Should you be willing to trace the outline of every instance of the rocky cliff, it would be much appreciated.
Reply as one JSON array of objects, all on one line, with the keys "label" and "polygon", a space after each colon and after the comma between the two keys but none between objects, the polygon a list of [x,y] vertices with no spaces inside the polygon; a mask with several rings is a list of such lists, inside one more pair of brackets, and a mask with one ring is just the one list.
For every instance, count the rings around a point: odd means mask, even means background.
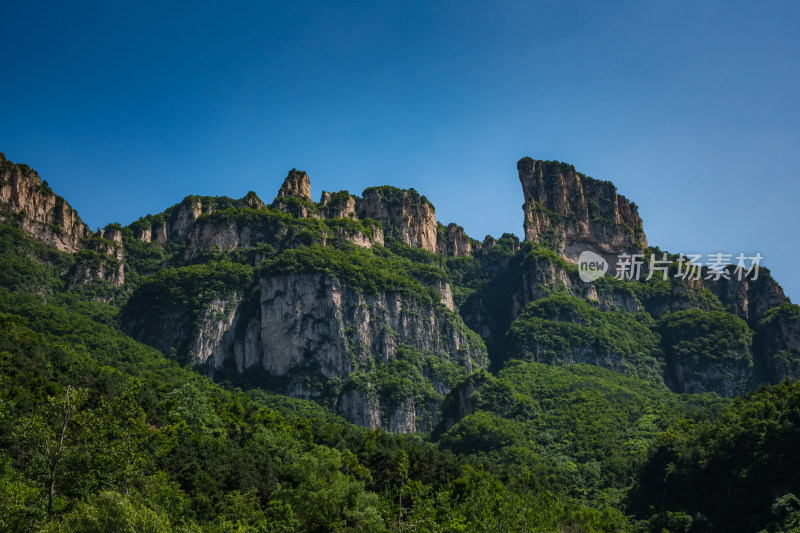
[{"label": "rocky cliff", "polygon": [[[507,360],[517,358],[552,364],[588,363],[649,378],[660,376],[676,392],[714,391],[729,397],[764,383],[796,377],[800,366],[798,318],[792,313],[776,313],[775,308],[793,308],[765,268],[756,280],[708,279],[709,271],[703,268],[700,280],[675,278],[677,266],[673,264],[666,280],[659,275],[648,281],[646,268],[639,281],[620,280],[608,275],[591,283],[581,281],[577,266],[547,248],[530,242],[519,245],[512,235],[499,240],[487,239],[474,256],[485,276],[460,304],[459,310],[466,323],[486,340],[495,369]],[[562,319],[555,310],[566,307],[547,304],[554,294],[575,298],[568,308],[583,300],[596,312],[585,309],[574,318]],[[688,327],[692,323],[704,324],[699,330]],[[715,335],[736,342],[723,343]],[[707,351],[707,346],[719,346],[717,350]],[[668,323],[670,336],[663,335]],[[635,323],[647,326],[641,330]],[[455,292],[464,290],[456,285]]]},{"label": "rocky cliff", "polygon": [[754,368],[754,374],[757,383],[777,383],[786,378],[795,379],[800,378],[800,317],[800,306],[794,305],[787,301],[765,313],[755,326],[755,333],[753,341],[753,347],[755,355]]},{"label": "rocky cliff", "polygon": [[[123,328],[132,335],[167,352],[174,349],[215,373],[229,372],[290,396],[325,402],[354,423],[401,432],[428,430],[438,421],[438,404],[458,379],[487,364],[484,343],[447,307],[423,297],[415,298],[393,290],[364,291],[334,277],[322,267],[320,273],[261,273],[256,288],[232,287],[218,292],[193,312],[161,300],[168,287],[176,288],[173,282],[146,286],[134,295],[123,314]],[[218,284],[212,271],[195,273],[187,271],[187,275],[198,275],[197,283]],[[172,298],[188,298],[194,290],[187,287],[184,297],[177,293]],[[256,295],[252,298],[242,298],[243,291]]]},{"label": "rocky cliff", "polygon": [[454,257],[467,255],[471,255],[473,251],[480,244],[468,237],[464,230],[464,228],[454,223],[450,223],[446,227],[438,223],[438,238],[437,245],[438,253],[446,257]]},{"label": "rocky cliff", "polygon": [[[405,190],[387,186],[366,189],[361,198],[342,191],[334,193],[323,191],[319,204],[310,200],[310,179],[306,172],[292,169],[288,174],[269,208],[253,193],[240,200],[192,196],[187,197],[179,204],[158,215],[148,215],[129,226],[138,240],[163,246],[169,241],[185,247],[184,259],[194,259],[200,254],[215,249],[225,252],[252,246],[256,243],[288,242],[286,232],[289,225],[295,229],[295,234],[305,231],[308,242],[323,244],[335,240],[347,240],[363,247],[371,247],[373,243],[384,244],[386,237],[430,252],[448,255],[462,255],[471,253],[473,245],[460,226],[451,223],[440,236],[433,205],[413,189]],[[270,210],[285,213],[292,218],[279,220]],[[312,220],[324,220],[327,229],[315,224]]]},{"label": "rocky cliff", "polygon": [[75,255],[75,264],[67,275],[67,286],[87,285],[99,281],[104,281],[115,287],[121,287],[124,283],[124,257],[121,232],[119,226],[109,226],[93,234],[77,213],[62,197],[55,194],[46,181],[42,181],[37,173],[24,164],[17,165],[8,160],[0,152],[0,221],[18,227],[37,240],[60,251]]},{"label": "rocky cliff", "polygon": [[342,191],[332,194],[324,190],[321,195],[320,204],[324,218],[332,219],[335,218],[346,218],[357,219],[358,217],[356,210],[357,197],[353,196],[347,191]]},{"label": "rocky cliff", "polygon": [[[286,390],[293,395],[314,397],[322,393],[304,385],[310,375],[319,374],[323,380],[343,379],[345,395],[335,398],[333,404],[339,412],[355,421],[402,432],[430,429],[437,419],[438,396],[445,395],[456,382],[447,374],[452,370],[462,377],[487,364],[481,343],[445,308],[386,292],[368,294],[354,289],[322,273],[297,276],[261,277],[261,329],[262,365],[271,375],[292,376]],[[397,361],[402,349],[411,350],[435,361],[420,364],[421,377],[431,385],[434,394],[430,398],[408,391],[399,397],[386,394],[385,385],[370,377],[372,373]],[[375,397],[377,401],[357,416],[352,410],[354,392],[360,397]],[[443,366],[448,366],[449,372],[436,372]]]},{"label": "rocky cliff", "polygon": [[125,257],[123,243],[122,230],[119,224],[114,224],[101,229],[91,238],[82,241],[82,248],[76,255],[74,271],[68,286],[89,285],[101,279],[114,287],[122,287],[125,282]]},{"label": "rocky cliff", "polygon": [[575,171],[574,167],[564,163],[536,160],[526,157],[518,162],[517,167],[524,194],[524,216],[525,240],[542,244],[554,250],[569,260],[575,262],[581,253],[588,250],[600,254],[612,265],[616,265],[618,253],[640,253],[648,246],[636,205],[617,193],[615,186],[610,182],[593,179]]},{"label": "rocky cliff", "polygon": [[271,207],[289,213],[296,217],[304,218],[309,217],[316,218],[320,218],[319,207],[311,201],[310,192],[310,180],[307,174],[303,171],[292,169],[279,190],[278,194]]},{"label": "rocky cliff", "polygon": [[[320,202],[316,204],[310,200],[310,179],[305,172],[291,169],[269,208],[252,192],[242,199],[190,196],[161,214],[144,217],[130,225],[136,239],[144,243],[154,243],[164,247],[168,241],[183,247],[185,260],[194,260],[201,254],[214,250],[225,252],[252,247],[260,243],[280,247],[288,247],[305,244],[327,244],[340,239],[368,248],[375,243],[383,245],[387,236],[408,245],[437,253],[442,246],[453,256],[471,252],[471,241],[459,226],[451,223],[444,240],[439,239],[433,206],[415,191],[383,187],[365,190],[363,199],[344,191],[333,193],[323,191]],[[282,217],[276,212],[284,213],[290,217]],[[390,228],[388,236],[383,227]]]},{"label": "rocky cliff", "polygon": [[53,192],[45,181],[44,183],[37,173],[26,165],[17,165],[6,159],[5,155],[0,152],[0,221],[9,222],[16,225],[41,242],[65,252],[73,253],[80,248],[80,240],[92,234],[89,228],[81,220],[77,213],[64,199]]},{"label": "rocky cliff", "polygon": [[356,208],[359,218],[377,220],[382,224],[385,236],[397,239],[405,244],[423,249],[432,253],[437,253],[438,229],[433,205],[413,189],[403,190],[388,186],[369,188],[363,191],[362,198],[358,200]]},{"label": "rocky cliff", "polygon": [[733,272],[733,267],[727,267],[728,277],[720,277],[720,279],[703,279],[704,287],[713,293],[725,307],[753,325],[769,310],[779,306],[788,300],[779,284],[775,281],[768,269],[760,268],[758,277],[754,279],[743,276],[740,280]]},{"label": "rocky cliff", "polygon": [[611,183],[588,178],[568,164],[524,158],[516,165],[524,196],[525,241],[509,234],[476,242],[458,224],[438,224],[434,208],[419,192],[386,186],[367,188],[360,197],[346,191],[322,193],[318,204],[311,200],[309,175],[296,169],[289,171],[273,202],[266,206],[253,191],[241,198],[190,196],[159,214],[146,216],[125,228],[113,223],[93,235],[73,210],[30,169],[0,157],[0,219],[23,229],[41,242],[73,255],[62,275],[69,291],[104,279],[120,299],[130,297],[122,312],[122,329],[183,362],[192,361],[206,372],[325,404],[357,424],[403,432],[430,429],[438,422],[441,397],[471,372],[490,363],[495,370],[514,358],[556,365],[587,363],[665,383],[678,392],[715,391],[727,396],[800,375],[800,315],[767,270],[762,268],[758,279],[707,279],[707,268],[698,280],[676,278],[673,264],[666,279],[645,280],[620,280],[608,275],[589,283],[580,279],[576,259],[583,250],[595,251],[615,265],[618,253],[664,253],[648,246],[637,210]]},{"label": "rocky cliff", "polygon": [[[218,210],[218,198],[194,196],[186,196],[182,202],[172,207],[163,213],[154,216],[149,215],[131,224],[135,238],[146,243],[152,242],[164,247],[168,240],[180,243],[186,241],[192,233],[196,221],[203,215],[208,215]],[[237,203],[243,203],[251,200],[247,197]]]},{"label": "rocky cliff", "polygon": [[291,197],[299,198],[311,202],[310,189],[310,180],[306,172],[292,169],[285,180],[278,193],[278,197],[286,198]]}]

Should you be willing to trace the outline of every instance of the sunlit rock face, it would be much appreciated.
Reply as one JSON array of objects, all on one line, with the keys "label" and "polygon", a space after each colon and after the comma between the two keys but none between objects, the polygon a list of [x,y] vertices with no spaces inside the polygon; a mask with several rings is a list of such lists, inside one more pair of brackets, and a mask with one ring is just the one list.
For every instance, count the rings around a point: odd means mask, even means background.
[{"label": "sunlit rock face", "polygon": [[366,189],[357,205],[357,211],[359,218],[364,219],[368,218],[380,221],[384,229],[384,236],[395,238],[408,245],[421,248],[432,253],[437,253],[438,249],[437,245],[438,231],[434,207],[425,197],[419,195],[414,189],[406,190],[386,186]]},{"label": "sunlit rock face", "polygon": [[557,162],[536,160],[526,157],[518,162],[517,167],[524,194],[524,214],[525,240],[545,245],[575,263],[581,253],[588,250],[603,256],[612,265],[616,264],[618,253],[639,253],[648,246],[636,205],[617,193],[616,187],[610,182],[590,178],[576,171],[571,165]]},{"label": "sunlit rock face", "polygon": [[61,197],[55,194],[41,179],[37,173],[26,165],[17,165],[6,159],[4,154],[0,153],[0,221],[12,223],[42,243],[56,248],[61,251],[72,253],[80,249],[80,240],[93,234],[80,218],[75,210]]}]

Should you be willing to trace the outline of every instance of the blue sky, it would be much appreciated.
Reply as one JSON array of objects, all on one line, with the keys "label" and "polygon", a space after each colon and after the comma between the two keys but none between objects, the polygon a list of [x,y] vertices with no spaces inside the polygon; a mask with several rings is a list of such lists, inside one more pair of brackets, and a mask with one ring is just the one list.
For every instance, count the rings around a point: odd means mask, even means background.
[{"label": "blue sky", "polygon": [[94,3],[14,2],[3,8],[0,148],[12,161],[29,163],[95,228],[116,220],[125,224],[147,213],[159,212],[190,194],[241,196],[252,189],[269,202],[291,167],[308,171],[315,199],[323,189],[359,192],[368,186],[386,184],[417,188],[435,204],[439,221],[460,223],[473,238],[512,232],[522,235],[522,196],[515,165],[521,156],[568,161],[590,176],[610,180],[639,206],[649,241],[673,252],[760,252],[790,297],[800,298],[797,240],[800,183],[800,50],[798,2],[636,2],[276,2]]}]

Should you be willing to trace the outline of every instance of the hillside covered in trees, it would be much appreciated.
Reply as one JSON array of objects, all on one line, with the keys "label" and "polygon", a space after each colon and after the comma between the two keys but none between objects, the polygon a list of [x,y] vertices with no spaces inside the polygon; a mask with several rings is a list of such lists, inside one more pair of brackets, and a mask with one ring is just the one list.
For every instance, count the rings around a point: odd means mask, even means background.
[{"label": "hillside covered in trees", "polygon": [[[92,233],[66,201],[28,167],[1,158],[0,173],[0,530],[35,531],[790,531],[800,527],[800,493],[796,445],[800,436],[800,314],[765,268],[749,280],[701,267],[697,279],[678,276],[682,258],[648,245],[636,207],[607,182],[591,179],[566,164],[525,158],[517,165],[524,195],[525,237],[471,239],[459,225],[438,223],[433,205],[417,191],[384,186],[368,188],[359,196],[342,191],[311,200],[309,176],[293,169],[269,205],[252,192],[242,198],[190,196],[163,212]],[[609,274],[590,283],[581,280],[576,251],[579,244],[603,257],[626,252],[664,259],[664,274],[624,280]]]}]

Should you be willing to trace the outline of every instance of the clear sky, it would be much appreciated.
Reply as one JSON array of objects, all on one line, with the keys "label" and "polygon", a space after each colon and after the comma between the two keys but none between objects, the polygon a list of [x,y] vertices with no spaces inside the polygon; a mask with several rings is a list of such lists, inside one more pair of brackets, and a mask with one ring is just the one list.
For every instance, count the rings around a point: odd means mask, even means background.
[{"label": "clear sky", "polygon": [[1,11],[0,149],[13,161],[31,164],[92,228],[116,221],[126,224],[145,214],[159,212],[190,194],[241,196],[251,189],[270,202],[291,167],[308,171],[315,200],[323,190],[361,192],[366,186],[387,184],[416,188],[435,204],[439,221],[460,223],[475,238],[509,232],[522,235],[522,196],[515,165],[521,156],[566,161],[590,176],[609,180],[639,205],[649,242],[673,252],[760,252],[790,297],[800,300],[798,203],[800,191],[800,2],[625,1],[463,2],[173,2],[168,6],[146,2],[6,2]]}]

